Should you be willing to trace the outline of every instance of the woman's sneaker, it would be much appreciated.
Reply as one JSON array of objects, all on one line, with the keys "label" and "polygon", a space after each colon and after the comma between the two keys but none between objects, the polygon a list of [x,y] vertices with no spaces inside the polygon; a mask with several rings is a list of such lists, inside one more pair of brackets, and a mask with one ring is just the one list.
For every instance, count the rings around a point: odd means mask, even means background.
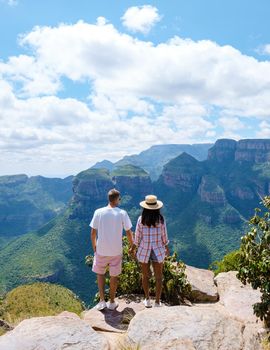
[{"label": "woman's sneaker", "polygon": [[108,302],[107,303],[107,308],[111,310],[117,309],[116,308],[120,305],[116,302],[111,303],[110,301]]},{"label": "woman's sneaker", "polygon": [[105,301],[103,301],[105,300],[101,301],[94,307],[99,311],[100,311],[107,307],[107,305]]},{"label": "woman's sneaker", "polygon": [[161,307],[164,305],[160,302],[156,302],[155,300],[154,307]]},{"label": "woman's sneaker", "polygon": [[151,308],[152,307],[150,299],[144,299],[143,303],[146,308]]}]

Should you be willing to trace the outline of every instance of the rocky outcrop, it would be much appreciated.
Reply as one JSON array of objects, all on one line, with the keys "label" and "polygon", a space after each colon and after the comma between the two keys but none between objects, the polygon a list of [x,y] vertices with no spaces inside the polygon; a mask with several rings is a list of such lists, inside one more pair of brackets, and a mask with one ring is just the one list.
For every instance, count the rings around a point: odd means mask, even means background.
[{"label": "rocky outcrop", "polygon": [[208,154],[208,160],[213,160],[221,162],[226,161],[234,161],[241,162],[243,161],[257,163],[261,163],[270,161],[270,139],[245,139],[237,141],[230,139],[220,139],[216,141],[213,147],[209,149]]},{"label": "rocky outcrop", "polygon": [[128,298],[116,298],[119,305],[117,309],[112,311],[107,309],[105,309],[100,312],[93,308],[82,313],[82,317],[84,321],[88,323],[93,329],[100,331],[121,333],[125,333],[127,330],[131,319],[139,312],[145,309],[145,308],[142,302],[143,297],[138,296],[130,299]]},{"label": "rocky outcrop", "polygon": [[214,160],[220,162],[226,161],[230,161],[234,160],[236,147],[237,147],[237,141],[230,139],[220,139],[215,142],[215,143],[213,147],[208,150],[208,160]]},{"label": "rocky outcrop", "polygon": [[134,344],[140,344],[142,350],[159,349],[175,349],[188,350],[192,349],[209,350],[226,349],[237,350],[258,350],[262,349],[261,341],[266,333],[262,323],[253,314],[252,304],[258,301],[260,297],[259,291],[255,291],[249,286],[244,286],[236,277],[236,272],[220,273],[215,279],[215,281],[220,298],[219,302],[213,303],[193,304],[193,307],[183,306],[166,307],[155,309],[145,310],[139,313],[132,319],[127,332],[127,341]]},{"label": "rocky outcrop", "polygon": [[235,160],[238,161],[245,161],[257,163],[261,163],[270,161],[270,140],[268,139],[244,139],[246,140],[242,140],[238,141],[236,150],[235,155]]},{"label": "rocky outcrop", "polygon": [[56,350],[60,349],[81,350],[95,350],[100,349],[105,350],[109,349],[108,342],[104,336],[94,331],[86,322],[71,314],[67,316],[59,316],[36,317],[24,320],[13,330],[0,337],[0,350]]},{"label": "rocky outcrop", "polygon": [[[205,301],[199,303],[195,302],[189,306],[184,305],[145,309],[140,298],[124,298],[118,299],[119,307],[113,311],[106,309],[100,312],[93,309],[85,311],[79,316],[66,311],[57,316],[37,317],[24,320],[13,330],[0,337],[0,350],[69,349],[75,350],[102,349],[118,350],[124,348],[132,348],[139,345],[141,350],[164,350],[168,349],[191,350],[263,350],[261,343],[267,332],[261,321],[254,316],[252,306],[256,302],[260,300],[260,292],[252,289],[249,285],[243,285],[236,277],[236,271],[221,273],[214,278],[213,273],[209,271],[187,266],[187,275],[194,291],[200,291],[196,300]],[[202,295],[208,295],[207,299],[200,300]],[[211,304],[207,301],[212,297]]]},{"label": "rocky outcrop", "polygon": [[185,273],[186,273],[188,281],[191,285],[192,290],[191,295],[193,302],[214,302],[218,301],[218,293],[217,288],[214,282],[214,274],[212,271],[205,269],[199,269],[192,266],[186,265]]},{"label": "rocky outcrop", "polygon": [[260,301],[261,294],[259,290],[254,290],[249,284],[243,285],[236,277],[236,271],[231,271],[224,273],[219,273],[215,278],[215,282],[217,285],[217,289],[219,296],[219,303],[224,306],[227,313],[233,318],[242,322],[249,323],[256,323],[258,320],[254,314],[253,311],[252,305]]},{"label": "rocky outcrop", "polygon": [[225,194],[222,188],[218,183],[214,177],[209,175],[205,175],[203,176],[202,177],[201,182],[198,189],[198,193],[200,196],[202,202],[205,202],[219,206],[224,206],[226,202],[226,199]]},{"label": "rocky outcrop", "polygon": [[167,186],[175,188],[178,190],[189,193],[194,193],[197,189],[201,179],[202,170],[201,163],[194,158],[185,152],[178,157],[174,159],[164,166],[161,178],[164,184]]},{"label": "rocky outcrop", "polygon": [[239,185],[230,190],[230,195],[233,197],[235,197],[241,200],[250,200],[254,199],[255,196],[253,191],[249,187],[245,186],[241,186]]}]

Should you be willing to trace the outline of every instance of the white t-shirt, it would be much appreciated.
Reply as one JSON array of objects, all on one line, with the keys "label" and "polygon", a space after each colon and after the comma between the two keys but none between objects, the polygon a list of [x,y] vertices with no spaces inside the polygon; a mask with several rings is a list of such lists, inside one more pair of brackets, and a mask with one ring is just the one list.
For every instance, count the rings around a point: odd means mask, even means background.
[{"label": "white t-shirt", "polygon": [[131,221],[126,211],[117,207],[112,208],[108,206],[95,210],[92,220],[89,225],[90,226],[98,231],[98,236],[96,250],[97,254],[105,256],[111,256],[122,255],[122,238],[123,228],[127,230],[131,229],[132,225]]}]

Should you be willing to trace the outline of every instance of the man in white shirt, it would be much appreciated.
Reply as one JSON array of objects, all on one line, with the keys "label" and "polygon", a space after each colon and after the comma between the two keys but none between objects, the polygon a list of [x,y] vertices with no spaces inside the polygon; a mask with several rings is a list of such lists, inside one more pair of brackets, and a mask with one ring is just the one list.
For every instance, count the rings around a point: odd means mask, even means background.
[{"label": "man in white shirt", "polygon": [[[118,305],[115,301],[115,296],[118,280],[118,276],[121,272],[122,264],[122,240],[123,228],[126,232],[127,236],[131,248],[133,245],[133,235],[131,230],[132,224],[130,218],[125,210],[118,208],[121,199],[119,191],[113,189],[108,192],[108,205],[96,210],[89,226],[91,226],[91,239],[94,252],[94,260],[92,269],[97,275],[97,279],[100,297],[100,302],[95,306],[99,311],[107,307],[113,311]],[[110,280],[110,301],[106,304],[104,295],[105,279],[105,270],[109,264]]]}]

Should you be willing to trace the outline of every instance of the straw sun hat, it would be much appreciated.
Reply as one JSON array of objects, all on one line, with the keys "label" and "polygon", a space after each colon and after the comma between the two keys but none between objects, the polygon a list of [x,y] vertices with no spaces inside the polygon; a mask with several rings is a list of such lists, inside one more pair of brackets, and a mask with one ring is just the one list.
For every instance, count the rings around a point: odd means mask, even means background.
[{"label": "straw sun hat", "polygon": [[146,197],[145,195],[145,200],[140,202],[140,206],[144,208],[152,210],[156,209],[160,209],[163,205],[163,202],[159,200],[156,199],[158,198],[154,195],[147,195]]}]

